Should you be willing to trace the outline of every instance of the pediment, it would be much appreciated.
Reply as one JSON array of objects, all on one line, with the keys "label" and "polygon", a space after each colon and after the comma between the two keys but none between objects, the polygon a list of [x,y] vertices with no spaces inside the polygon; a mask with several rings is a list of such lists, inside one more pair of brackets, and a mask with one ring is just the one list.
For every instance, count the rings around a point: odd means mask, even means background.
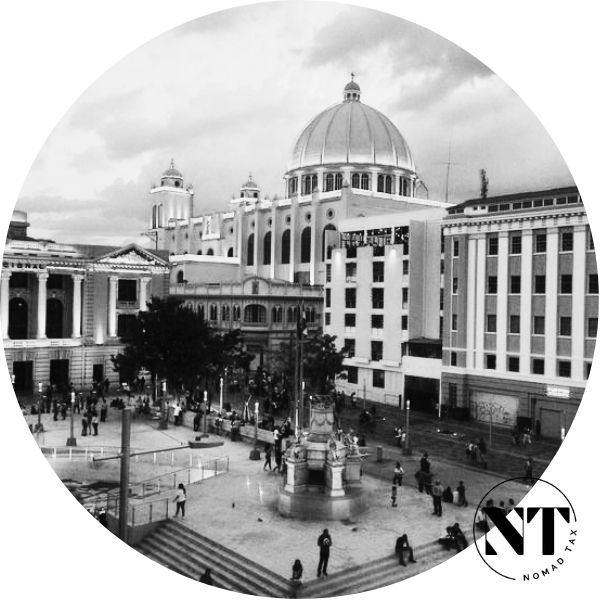
[{"label": "pediment", "polygon": [[154,254],[134,244],[121,248],[110,253],[98,258],[95,262],[100,264],[131,266],[146,267],[168,267],[168,263]]}]

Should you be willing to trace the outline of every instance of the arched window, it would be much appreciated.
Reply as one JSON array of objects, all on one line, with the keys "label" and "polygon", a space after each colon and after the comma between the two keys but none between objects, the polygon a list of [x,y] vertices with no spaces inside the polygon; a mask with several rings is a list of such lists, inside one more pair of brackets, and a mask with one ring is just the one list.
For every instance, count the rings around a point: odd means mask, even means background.
[{"label": "arched window", "polygon": [[343,182],[343,177],[341,173],[336,173],[335,176],[335,190],[339,190],[342,188]]},{"label": "arched window", "polygon": [[393,192],[393,188],[392,181],[393,183],[392,176],[387,175],[385,179],[385,193],[390,194],[394,193]]},{"label": "arched window", "polygon": [[380,192],[384,192],[385,186],[385,179],[383,175],[378,175],[377,182],[377,191]]},{"label": "arched window", "polygon": [[360,174],[358,173],[353,173],[352,176],[351,180],[351,184],[352,188],[359,189],[360,187]]},{"label": "arched window", "polygon": [[221,320],[224,322],[228,322],[230,319],[230,308],[228,304],[223,304],[221,308]]},{"label": "arched window", "polygon": [[312,176],[311,193],[319,188],[318,181],[318,175],[315,174]]},{"label": "arched window", "polygon": [[370,189],[369,182],[369,175],[365,173],[364,172],[361,176],[361,189],[365,190],[369,190]]},{"label": "arched window", "polygon": [[311,258],[311,227],[305,227],[302,232],[301,237],[300,262],[303,263],[309,263]]},{"label": "arched window", "polygon": [[49,338],[61,338],[65,337],[63,330],[63,305],[61,301],[55,298],[51,298],[47,300],[46,307],[46,336]]},{"label": "arched window", "polygon": [[184,272],[181,270],[177,272],[176,280],[178,284],[180,284],[184,283]]},{"label": "arched window", "polygon": [[247,255],[246,264],[250,266],[254,265],[254,235],[255,234],[251,233],[248,238],[247,243]]},{"label": "arched window", "polygon": [[310,194],[311,176],[304,176],[302,179],[302,195],[306,195]]},{"label": "arched window", "polygon": [[289,264],[290,262],[291,237],[290,230],[286,229],[282,234],[281,243],[281,264]]},{"label": "arched window", "polygon": [[297,307],[295,306],[289,306],[287,310],[287,323],[290,324],[297,322]]},{"label": "arched window", "polygon": [[325,192],[329,192],[334,190],[334,176],[332,173],[328,173],[325,177]]},{"label": "arched window", "polygon": [[244,312],[244,321],[248,323],[266,323],[266,310],[264,306],[256,304],[250,304],[245,307]]},{"label": "arched window", "polygon": [[212,321],[217,321],[218,319],[218,312],[217,305],[213,303],[214,304],[210,304],[209,311],[209,320]]},{"label": "arched window", "polygon": [[270,231],[265,234],[263,241],[263,265],[271,265],[271,252],[272,236]]},{"label": "arched window", "polygon": [[200,317],[200,318],[204,319],[204,315],[205,313],[203,304],[198,304],[197,307],[197,312]]},{"label": "arched window", "polygon": [[233,247],[230,247],[227,252],[227,256],[229,257],[233,257],[234,255]]},{"label": "arched window", "polygon": [[282,321],[283,316],[282,307],[278,305],[272,308],[272,323],[281,323]]},{"label": "arched window", "polygon": [[305,309],[306,322],[310,323],[314,323],[315,321],[315,308],[312,306],[310,306]]},{"label": "arched window", "polygon": [[200,248],[197,252],[197,255],[202,255],[202,251]]},{"label": "arched window", "polygon": [[241,318],[241,313],[240,306],[236,304],[234,306],[233,304],[232,316],[232,320],[235,322],[239,322]]},{"label": "arched window", "polygon": [[157,228],[157,206],[155,205],[153,205],[152,210],[152,229]]},{"label": "arched window", "polygon": [[292,177],[292,178],[288,180],[288,196],[291,196],[296,194],[298,190],[298,178],[296,177]]},{"label": "arched window", "polygon": [[8,334],[10,339],[27,339],[28,327],[28,303],[22,298],[16,297],[9,300],[9,323]]},{"label": "arched window", "polygon": [[324,227],[323,231],[322,240],[322,260],[327,260],[331,258],[331,254],[332,248],[336,246],[337,239],[336,233],[337,231],[334,225],[329,224]]},{"label": "arched window", "polygon": [[208,249],[206,254],[211,256],[214,255],[214,252],[212,248],[210,248]]}]

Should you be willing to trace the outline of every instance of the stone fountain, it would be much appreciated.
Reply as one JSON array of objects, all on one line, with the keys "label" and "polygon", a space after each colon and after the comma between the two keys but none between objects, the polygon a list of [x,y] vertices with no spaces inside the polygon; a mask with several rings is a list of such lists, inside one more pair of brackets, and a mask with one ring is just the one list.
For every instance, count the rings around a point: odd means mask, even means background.
[{"label": "stone fountain", "polygon": [[321,397],[311,401],[311,408],[309,433],[298,438],[286,451],[287,470],[285,482],[279,492],[278,503],[278,510],[281,515],[295,518],[320,520],[327,519],[343,520],[352,517],[367,508],[367,496],[362,487],[361,480],[361,457],[357,445],[350,440],[343,441],[337,439],[334,433],[334,420],[332,403],[327,398]]}]

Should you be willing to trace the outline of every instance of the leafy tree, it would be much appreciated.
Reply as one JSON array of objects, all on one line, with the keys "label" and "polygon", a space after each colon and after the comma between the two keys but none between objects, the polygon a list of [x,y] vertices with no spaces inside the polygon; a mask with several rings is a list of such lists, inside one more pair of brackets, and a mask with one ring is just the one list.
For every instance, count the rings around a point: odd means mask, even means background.
[{"label": "leafy tree", "polygon": [[192,309],[182,305],[181,301],[173,298],[161,299],[153,297],[148,304],[148,310],[139,312],[126,335],[121,338],[125,345],[123,351],[116,356],[111,357],[114,369],[119,372],[122,379],[131,381],[141,368],[146,368],[151,374],[153,380],[165,378],[170,387],[192,389],[198,376],[208,377],[213,358],[213,351],[218,343],[218,337],[199,314]]},{"label": "leafy tree", "polygon": [[[328,394],[333,390],[336,376],[343,375],[346,369],[343,364],[346,354],[344,350],[338,351],[335,344],[336,336],[331,336],[327,334],[318,334],[307,338],[303,342],[303,376],[310,391],[317,394]],[[295,371],[296,343],[290,344],[281,344],[279,353],[275,361],[277,369],[281,371],[288,380],[294,381]]]}]

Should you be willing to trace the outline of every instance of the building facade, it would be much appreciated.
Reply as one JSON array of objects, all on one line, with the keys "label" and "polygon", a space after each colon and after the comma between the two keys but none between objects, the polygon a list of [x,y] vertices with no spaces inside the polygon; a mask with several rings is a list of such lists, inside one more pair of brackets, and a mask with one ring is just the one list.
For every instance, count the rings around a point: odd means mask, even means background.
[{"label": "building facade", "polygon": [[579,405],[590,369],[597,335],[598,311],[598,277],[593,241],[580,195],[575,187],[471,200],[451,208],[443,224],[445,273],[442,390],[444,406],[453,414],[477,420],[491,421],[506,426],[527,426],[547,437],[560,438],[568,429]]},{"label": "building facade", "polygon": [[416,410],[426,410],[438,404],[441,371],[440,294],[442,288],[440,268],[441,224],[445,209],[415,206],[412,211],[380,216],[349,219],[340,223],[341,247],[334,250],[326,266],[325,301],[325,331],[337,337],[338,348],[346,351],[347,378],[337,381],[337,388],[359,397],[404,408],[407,398]]},{"label": "building facade", "polygon": [[118,381],[118,375],[113,372],[110,357],[122,349],[119,339],[139,310],[143,309],[151,296],[164,297],[168,292],[169,263],[159,256],[134,244],[119,248],[103,246],[72,245],[31,238],[27,234],[28,225],[26,214],[15,210],[8,234],[1,273],[0,308],[4,350],[16,392],[29,393],[51,384],[64,389],[70,382],[77,387],[87,386],[93,381]]}]

